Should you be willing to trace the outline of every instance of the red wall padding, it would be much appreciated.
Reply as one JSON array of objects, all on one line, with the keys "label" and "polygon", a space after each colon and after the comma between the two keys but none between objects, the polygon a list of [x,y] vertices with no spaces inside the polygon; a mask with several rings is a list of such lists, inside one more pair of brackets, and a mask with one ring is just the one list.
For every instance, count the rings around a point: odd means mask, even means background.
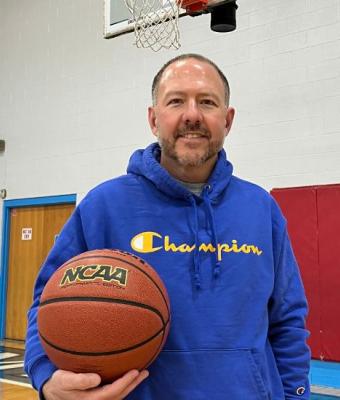
[{"label": "red wall padding", "polygon": [[320,275],[318,260],[318,236],[317,203],[316,188],[310,188],[276,189],[271,192],[273,196],[279,204],[287,220],[288,226],[288,230],[292,243],[295,255],[297,259],[304,284],[309,306],[309,314],[307,320],[307,327],[311,334],[308,342],[312,350],[312,358],[319,358],[322,353],[320,330],[321,330],[320,321],[321,310],[320,305],[319,275]]},{"label": "red wall padding", "polygon": [[322,353],[326,360],[340,361],[340,185],[320,187],[317,190],[318,226],[319,228],[319,259],[320,271],[321,315],[321,323]]},{"label": "red wall padding", "polygon": [[288,229],[300,268],[306,291],[310,310],[307,322],[307,328],[312,332],[309,341],[312,351],[312,357],[333,361],[340,361],[340,217],[340,185],[319,186],[285,189],[273,189],[272,194],[279,204],[288,221]]}]

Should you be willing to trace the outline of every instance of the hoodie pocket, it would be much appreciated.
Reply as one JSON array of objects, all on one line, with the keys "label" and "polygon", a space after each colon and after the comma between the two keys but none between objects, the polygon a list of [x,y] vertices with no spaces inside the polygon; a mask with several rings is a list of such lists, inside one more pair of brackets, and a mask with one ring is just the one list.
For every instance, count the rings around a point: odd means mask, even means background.
[{"label": "hoodie pocket", "polygon": [[162,351],[158,358],[150,367],[150,376],[145,382],[147,396],[135,398],[173,400],[270,400],[270,396],[266,388],[257,365],[250,349],[222,349],[216,350],[172,351],[168,350]]}]

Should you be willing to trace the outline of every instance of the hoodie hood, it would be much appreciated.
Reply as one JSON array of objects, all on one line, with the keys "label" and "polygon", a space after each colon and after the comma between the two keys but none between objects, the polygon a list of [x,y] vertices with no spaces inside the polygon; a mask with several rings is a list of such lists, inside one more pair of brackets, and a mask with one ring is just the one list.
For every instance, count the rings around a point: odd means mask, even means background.
[{"label": "hoodie hood", "polygon": [[[160,191],[173,198],[187,198],[193,196],[195,196],[174,179],[160,164],[161,149],[158,143],[153,143],[145,149],[138,150],[133,153],[128,164],[127,172],[144,177],[154,183]],[[218,201],[219,196],[222,194],[227,187],[230,181],[232,175],[233,167],[226,157],[226,153],[223,149],[219,152],[216,164],[207,182],[207,192],[206,196],[213,202]]]}]

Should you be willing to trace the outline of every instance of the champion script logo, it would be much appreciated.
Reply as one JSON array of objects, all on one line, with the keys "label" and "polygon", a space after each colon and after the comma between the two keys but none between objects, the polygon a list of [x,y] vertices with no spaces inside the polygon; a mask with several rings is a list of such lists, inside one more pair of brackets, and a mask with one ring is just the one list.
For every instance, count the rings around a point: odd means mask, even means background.
[{"label": "champion script logo", "polygon": [[[171,252],[190,253],[196,248],[196,244],[179,243],[175,243],[171,240],[169,235],[163,236],[157,232],[147,231],[138,234],[132,238],[130,244],[133,250],[140,253],[150,253],[162,250],[166,252]],[[237,240],[231,240],[231,243],[218,243],[216,247],[209,243],[201,243],[199,246],[199,251],[214,253],[217,252],[218,260],[222,260],[223,253],[238,253],[261,256],[263,251],[253,244],[239,244]]]}]

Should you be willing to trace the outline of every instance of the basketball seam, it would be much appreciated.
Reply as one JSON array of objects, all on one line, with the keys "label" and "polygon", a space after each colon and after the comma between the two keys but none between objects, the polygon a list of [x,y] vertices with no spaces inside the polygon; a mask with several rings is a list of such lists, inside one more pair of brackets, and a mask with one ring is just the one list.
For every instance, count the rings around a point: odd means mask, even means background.
[{"label": "basketball seam", "polygon": [[[67,263],[62,265],[62,267],[65,267],[70,264],[76,261],[78,261],[90,258],[97,258],[95,257],[102,258],[106,258],[124,262],[128,264],[133,267],[137,268],[138,270],[144,274],[152,281],[159,291],[165,303],[168,313],[170,313],[170,309],[169,308],[168,303],[161,289],[157,283],[158,282],[155,282],[153,278],[146,273],[143,269],[136,265],[130,262],[125,259],[120,258],[107,255],[102,255],[98,256],[94,254],[88,256],[76,258],[79,256],[76,256],[68,262]],[[95,250],[91,250],[89,251],[93,251]]]},{"label": "basketball seam", "polygon": [[166,325],[165,325],[151,337],[133,346],[123,349],[106,352],[79,352],[77,351],[64,349],[52,343],[43,336],[39,330],[39,334],[42,340],[47,344],[53,348],[59,351],[70,354],[82,356],[106,356],[118,354],[134,350],[145,345],[146,344],[151,341],[163,332],[165,331],[165,329]]},{"label": "basketball seam", "polygon": [[52,298],[44,301],[40,303],[39,308],[43,307],[49,304],[64,302],[70,302],[75,301],[84,302],[88,301],[89,302],[100,302],[122,304],[127,305],[134,306],[138,308],[143,308],[153,312],[159,316],[161,320],[164,328],[165,322],[163,316],[160,311],[153,307],[146,304],[128,300],[111,298],[93,297],[84,297],[72,296],[74,297]]},{"label": "basketball seam", "polygon": [[168,325],[170,321],[171,320],[168,320],[164,328],[163,333],[162,340],[154,354],[150,360],[146,363],[145,364],[142,369],[148,368],[147,367],[151,364],[152,364],[154,360],[158,357],[158,355],[164,344],[164,336]]}]

